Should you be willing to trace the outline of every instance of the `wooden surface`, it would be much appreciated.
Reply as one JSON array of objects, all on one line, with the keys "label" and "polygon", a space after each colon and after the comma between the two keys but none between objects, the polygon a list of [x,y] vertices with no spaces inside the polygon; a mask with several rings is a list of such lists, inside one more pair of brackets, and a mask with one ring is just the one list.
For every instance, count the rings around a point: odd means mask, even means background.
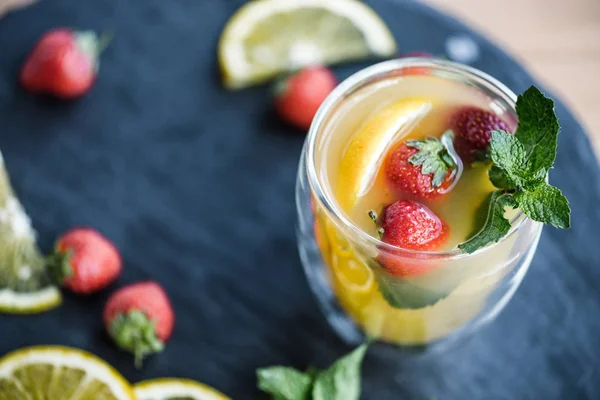
[{"label": "wooden surface", "polygon": [[600,0],[505,0],[501,1],[483,0],[421,0],[463,20],[498,42],[501,46],[519,59],[548,87],[554,90],[580,119],[595,143],[596,154],[600,155]]}]

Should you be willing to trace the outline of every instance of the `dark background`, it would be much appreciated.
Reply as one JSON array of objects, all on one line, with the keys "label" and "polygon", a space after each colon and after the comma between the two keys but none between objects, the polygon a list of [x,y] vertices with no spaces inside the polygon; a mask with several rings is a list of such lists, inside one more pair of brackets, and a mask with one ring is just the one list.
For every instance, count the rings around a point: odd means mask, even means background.
[{"label": "dark background", "polygon": [[[0,354],[33,344],[62,344],[90,350],[116,366],[131,381],[164,376],[180,376],[201,380],[240,400],[256,397],[254,370],[261,365],[284,364],[302,368],[312,364],[323,367],[348,350],[328,326],[307,286],[296,250],[294,195],[295,174],[304,134],[281,124],[273,114],[268,86],[227,93],[219,83],[216,62],[216,43],[222,28],[242,0],[43,0],[39,4],[0,20],[0,144],[15,186],[38,231],[41,244],[47,250],[58,233],[77,225],[93,225],[117,243],[125,259],[125,270],[116,287],[142,279],[156,279],[168,290],[177,313],[176,331],[165,352],[148,360],[142,370],[136,371],[130,356],[115,349],[102,332],[101,309],[109,291],[84,299],[67,296],[62,307],[35,317],[0,316]],[[599,235],[600,171],[583,130],[564,107],[557,106],[562,128],[557,164],[550,178],[571,199],[574,226],[569,232],[546,228],[528,276],[499,319],[459,348],[407,363],[378,345],[368,353],[364,366],[364,399],[419,399],[429,395],[441,399],[600,399],[600,250]],[[70,104],[29,95],[17,88],[16,77],[24,56],[43,32],[59,25],[98,30],[114,29],[117,37],[103,56],[98,81],[89,96]],[[415,3],[389,0],[368,1],[393,30],[402,51],[423,50],[442,55],[446,37],[461,33],[473,36],[483,54],[474,64],[520,93],[532,83],[532,78],[503,52],[456,21]],[[339,78],[345,78],[367,63],[335,68]]]}]

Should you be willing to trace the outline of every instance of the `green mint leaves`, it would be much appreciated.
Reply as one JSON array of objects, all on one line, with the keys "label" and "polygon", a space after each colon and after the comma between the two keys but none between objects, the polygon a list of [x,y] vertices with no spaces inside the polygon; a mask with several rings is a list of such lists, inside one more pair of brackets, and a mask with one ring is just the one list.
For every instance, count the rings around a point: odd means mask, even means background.
[{"label": "green mint leaves", "polygon": [[499,240],[509,232],[511,225],[505,217],[505,208],[520,209],[532,220],[553,225],[559,228],[570,228],[570,209],[568,201],[559,189],[547,183],[547,176],[555,160],[559,127],[558,120],[554,112],[554,102],[545,96],[533,85],[518,98],[516,110],[519,118],[519,126],[514,136],[504,131],[492,131],[489,151],[493,165],[489,172],[490,181],[500,190],[493,192],[489,200],[488,214],[483,228],[472,238],[458,246],[464,252],[471,253],[488,244]]},{"label": "green mint leaves", "polygon": [[266,368],[257,370],[258,388],[263,391],[272,395],[277,400],[302,400],[309,399],[309,395],[313,384],[313,380],[310,375],[299,371],[293,368],[278,366]]},{"label": "green mint leaves", "polygon": [[259,369],[257,372],[258,384],[259,389],[272,395],[275,400],[358,400],[361,392],[360,370],[363,358],[368,348],[368,344],[363,344],[337,361],[325,371],[310,373],[304,373],[292,368],[277,366]]},{"label": "green mint leaves", "polygon": [[487,217],[484,225],[481,231],[467,241],[458,246],[461,250],[468,253],[472,253],[478,249],[485,246],[489,243],[496,242],[507,234],[511,227],[510,222],[504,217],[505,211],[505,207],[513,207],[517,204],[511,195],[498,190],[493,192],[489,200],[489,207]]},{"label": "green mint leaves", "polygon": [[[409,162],[414,165],[421,166],[421,171],[423,175],[433,174],[432,181],[432,185],[435,189],[442,184],[449,172],[457,166],[445,143],[447,142],[452,143],[453,137],[452,131],[448,131],[442,135],[442,140],[435,138],[428,138],[424,140],[411,140],[406,142],[407,146],[420,150],[409,158]],[[443,140],[450,137],[450,140]]]}]

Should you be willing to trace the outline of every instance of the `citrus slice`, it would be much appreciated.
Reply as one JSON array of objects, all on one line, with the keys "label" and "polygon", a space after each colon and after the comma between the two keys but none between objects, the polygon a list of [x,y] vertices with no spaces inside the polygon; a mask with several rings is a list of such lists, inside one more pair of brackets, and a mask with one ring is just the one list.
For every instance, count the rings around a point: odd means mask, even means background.
[{"label": "citrus slice", "polygon": [[410,132],[414,127],[432,108],[432,103],[429,99],[409,98],[389,105],[373,115],[359,130],[350,141],[341,159],[338,183],[336,193],[336,199],[344,211],[350,211],[356,203],[357,198],[365,194],[374,180],[380,165],[384,158],[389,147],[400,137]]},{"label": "citrus slice", "polygon": [[51,281],[46,272],[44,259],[39,250],[36,241],[36,235],[29,218],[14,193],[0,152],[0,312],[22,314],[29,314],[47,310],[59,305],[61,301],[61,295],[58,289],[52,285]]},{"label": "citrus slice", "polygon": [[177,400],[181,399],[190,400],[229,400],[229,397],[206,385],[192,380],[173,378],[163,378],[144,381],[134,385],[134,390],[137,400]]},{"label": "citrus slice", "polygon": [[81,350],[57,346],[24,348],[8,354],[0,359],[0,398],[15,400],[48,399],[71,399],[136,400],[130,385],[118,372],[105,362],[97,357]]},{"label": "citrus slice", "polygon": [[312,0],[255,0],[248,3],[239,9],[227,24],[221,36],[219,46],[219,61],[223,74],[225,86],[229,88],[239,88],[262,82],[282,72],[293,70],[307,65],[322,64],[331,64],[373,57],[388,57],[396,53],[396,43],[387,26],[369,6],[357,0],[338,0],[334,1]]}]

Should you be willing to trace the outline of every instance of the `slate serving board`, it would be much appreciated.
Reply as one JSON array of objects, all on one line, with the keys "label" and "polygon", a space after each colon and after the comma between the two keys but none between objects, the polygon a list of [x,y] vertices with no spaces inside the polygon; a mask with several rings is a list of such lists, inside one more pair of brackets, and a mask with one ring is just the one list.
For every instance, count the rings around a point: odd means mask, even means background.
[{"label": "slate serving board", "polygon": [[[0,355],[27,344],[63,344],[93,351],[113,364],[131,381],[163,376],[191,377],[211,384],[238,400],[256,398],[254,369],[273,364],[325,366],[348,349],[335,335],[322,316],[304,278],[296,249],[294,233],[295,216],[293,194],[297,164],[304,136],[282,124],[272,115],[269,88],[259,87],[229,94],[220,87],[215,58],[217,39],[224,24],[243,0],[44,0],[34,6],[0,20],[0,144],[15,186],[39,233],[41,245],[48,249],[57,234],[75,225],[93,225],[114,240],[123,253],[126,267],[117,286],[143,279],[157,279],[171,295],[177,314],[176,332],[164,353],[147,361],[142,371],[135,370],[130,356],[116,350],[105,337],[99,317],[109,291],[84,299],[67,296],[62,308],[34,317],[0,316]],[[558,159],[551,179],[571,199],[574,226],[569,232],[546,228],[530,271],[516,295],[498,319],[461,347],[422,360],[402,361],[381,347],[372,348],[364,364],[364,399],[419,399],[430,395],[440,399],[600,399],[600,172],[585,132],[563,105],[556,106],[562,125]],[[24,94],[14,82],[24,55],[45,30],[60,25],[116,31],[116,39],[103,57],[100,75],[92,93],[77,102],[63,103]],[[451,18],[411,1],[376,0],[368,1],[390,26],[403,51],[423,50],[442,55],[447,37],[466,34],[479,46],[479,58],[472,63],[520,93],[534,81],[519,64],[481,36]],[[345,78],[367,63],[336,68],[339,78]]]}]

